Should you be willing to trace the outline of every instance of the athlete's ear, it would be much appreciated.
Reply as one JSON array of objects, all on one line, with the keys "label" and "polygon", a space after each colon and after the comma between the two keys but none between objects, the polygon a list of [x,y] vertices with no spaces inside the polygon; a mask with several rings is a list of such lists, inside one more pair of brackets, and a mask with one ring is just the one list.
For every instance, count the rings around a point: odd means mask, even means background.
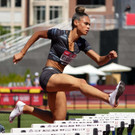
[{"label": "athlete's ear", "polygon": [[74,26],[76,26],[80,23],[79,22],[78,20],[74,20]]}]

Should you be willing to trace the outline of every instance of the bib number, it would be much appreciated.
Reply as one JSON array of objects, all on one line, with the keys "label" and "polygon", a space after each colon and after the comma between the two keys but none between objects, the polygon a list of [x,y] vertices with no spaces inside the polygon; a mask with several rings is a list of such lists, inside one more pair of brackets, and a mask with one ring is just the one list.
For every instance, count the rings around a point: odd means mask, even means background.
[{"label": "bib number", "polygon": [[69,64],[72,60],[73,59],[76,57],[76,54],[74,54],[68,51],[63,51],[65,52],[61,55],[60,59],[62,63],[63,62],[67,64]]}]

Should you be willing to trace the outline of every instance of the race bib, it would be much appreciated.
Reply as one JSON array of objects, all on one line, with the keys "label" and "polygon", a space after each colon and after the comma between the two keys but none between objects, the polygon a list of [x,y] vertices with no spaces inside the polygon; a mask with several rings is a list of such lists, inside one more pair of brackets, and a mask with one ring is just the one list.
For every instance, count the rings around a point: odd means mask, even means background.
[{"label": "race bib", "polygon": [[67,51],[63,51],[65,52],[61,55],[60,60],[62,64],[66,63],[64,64],[69,64],[73,58],[74,59],[76,56],[76,54],[74,54],[66,50]]}]

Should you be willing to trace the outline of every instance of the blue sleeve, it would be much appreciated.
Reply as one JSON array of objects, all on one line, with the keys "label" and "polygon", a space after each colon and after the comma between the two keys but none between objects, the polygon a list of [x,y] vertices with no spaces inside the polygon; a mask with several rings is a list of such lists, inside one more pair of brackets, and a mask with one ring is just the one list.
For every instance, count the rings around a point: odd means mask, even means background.
[{"label": "blue sleeve", "polygon": [[56,40],[57,40],[58,36],[60,36],[62,34],[62,30],[55,28],[51,29],[49,29],[47,34],[49,39]]},{"label": "blue sleeve", "polygon": [[91,45],[87,42],[88,41],[82,38],[81,39],[81,45],[82,43],[81,50],[84,51],[86,53],[88,51],[92,49]]}]

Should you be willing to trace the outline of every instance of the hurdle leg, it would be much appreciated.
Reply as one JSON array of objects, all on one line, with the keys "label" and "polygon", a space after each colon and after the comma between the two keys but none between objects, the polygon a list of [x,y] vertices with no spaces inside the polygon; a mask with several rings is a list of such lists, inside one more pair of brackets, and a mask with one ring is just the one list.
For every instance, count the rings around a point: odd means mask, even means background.
[{"label": "hurdle leg", "polygon": [[93,135],[98,135],[98,130],[99,129],[95,128],[93,130]]},{"label": "hurdle leg", "polygon": [[132,131],[134,127],[134,119],[131,119],[131,123],[127,129],[127,131],[128,135],[131,135],[132,133]]},{"label": "hurdle leg", "polygon": [[117,127],[117,135],[122,135],[125,127],[123,120],[121,123],[121,125],[118,129]]},{"label": "hurdle leg", "polygon": [[106,126],[106,131],[103,131],[103,135],[109,135],[110,133],[110,125],[108,123]]}]

